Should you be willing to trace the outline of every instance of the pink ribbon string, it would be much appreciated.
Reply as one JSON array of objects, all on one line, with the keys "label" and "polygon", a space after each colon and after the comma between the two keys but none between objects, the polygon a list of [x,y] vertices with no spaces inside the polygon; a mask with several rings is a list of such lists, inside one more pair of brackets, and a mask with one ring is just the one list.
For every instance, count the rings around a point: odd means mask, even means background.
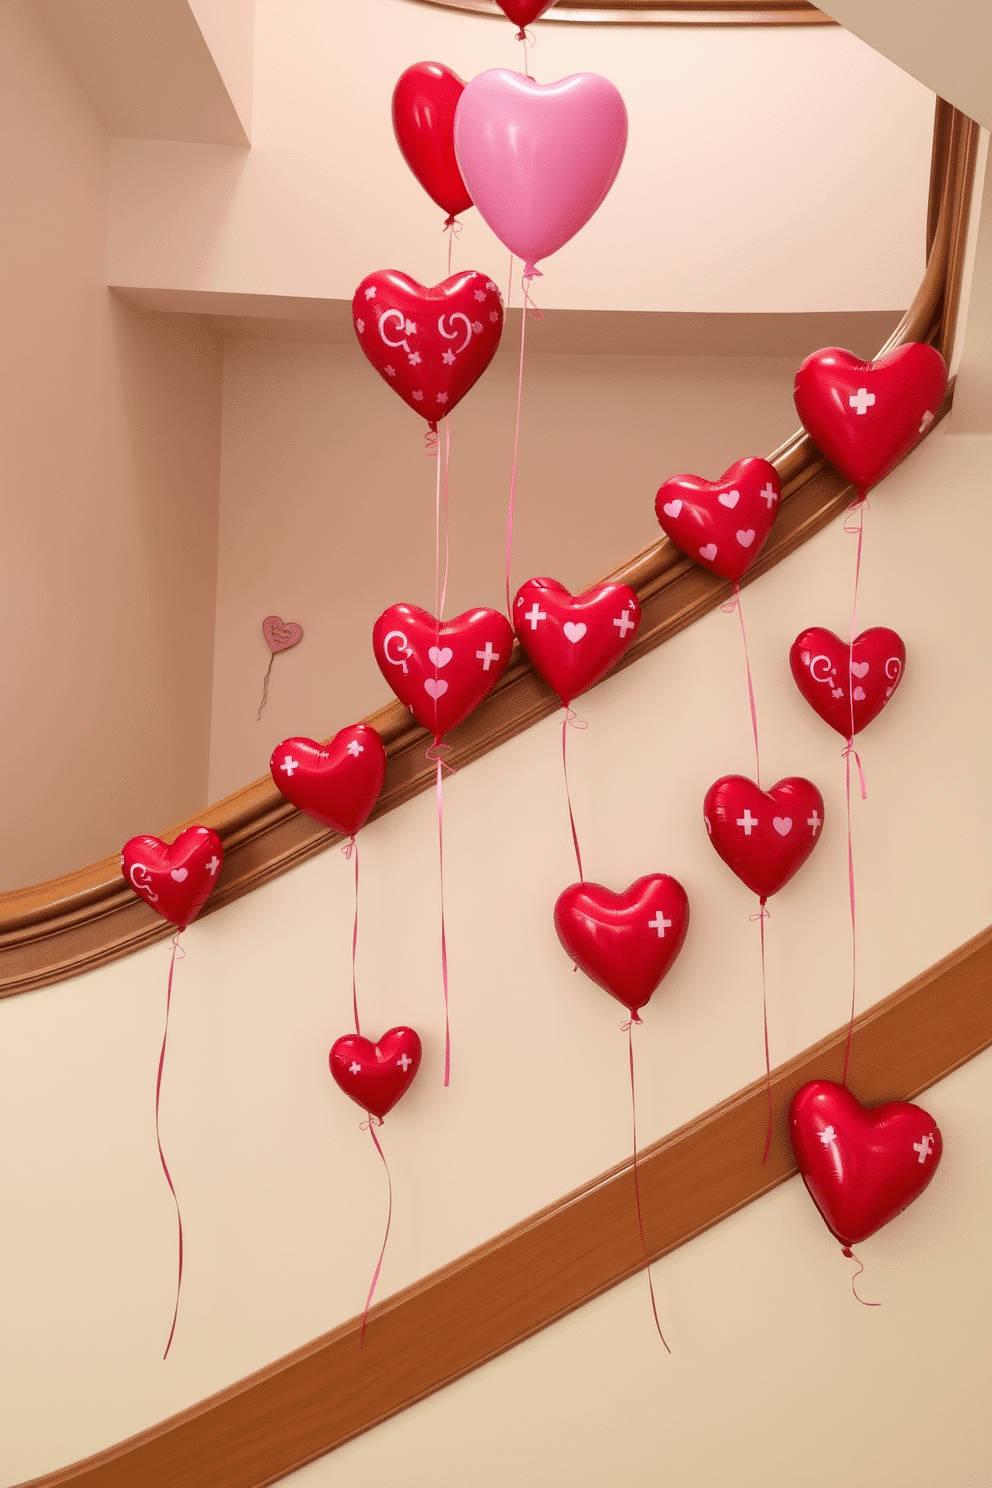
[{"label": "pink ribbon string", "polygon": [[522,26],[515,38],[523,44],[524,60],[524,73],[530,79],[532,76],[529,70],[528,52],[528,48],[534,45],[534,36]]},{"label": "pink ribbon string", "polygon": [[178,1270],[175,1309],[163,1357],[164,1361],[168,1356],[176,1329],[183,1271],[184,1242],[181,1212],[177,1193],[165,1158],[160,1135],[160,1101],[167,1042],[174,970],[177,953],[183,957],[185,953],[180,946],[181,929],[173,937],[167,984],[167,999],[165,1023],[156,1080],[155,1101],[155,1120],[156,1138],[161,1165],[175,1204],[178,1229]]},{"label": "pink ribbon string", "polygon": [[570,794],[568,778],[566,744],[568,727],[584,729],[588,726],[586,722],[579,719],[574,711],[566,704],[565,709],[565,717],[562,723],[562,751],[563,773],[572,839],[577,863],[580,881],[584,882],[584,874]]},{"label": "pink ribbon string", "polygon": [[361,1036],[357,997],[357,978],[356,974],[359,908],[359,858],[357,841],[354,834],[341,850],[347,861],[354,857],[354,911],[352,945],[352,975],[353,1011],[356,1035]]},{"label": "pink ribbon string", "polygon": [[871,1302],[861,1298],[857,1291],[856,1282],[859,1276],[864,1272],[865,1268],[863,1264],[850,1247],[844,1246],[841,1253],[847,1258],[854,1259],[859,1269],[852,1275],[851,1284],[853,1294],[860,1304],[869,1307],[876,1307],[881,1306],[881,1302]]},{"label": "pink ribbon string", "polygon": [[[446,603],[449,567],[449,476],[450,454],[450,421],[447,417],[443,420],[445,436],[443,460],[441,452],[440,438],[436,435],[435,451],[437,455],[435,506],[435,615],[440,623]],[[442,533],[444,553],[443,581],[441,574],[441,555]]]},{"label": "pink ribbon string", "polygon": [[456,237],[460,237],[462,232],[462,223],[453,215],[449,215],[444,222],[443,230],[447,236],[447,276],[451,278],[452,270],[452,255],[453,241]]},{"label": "pink ribbon string", "polygon": [[427,751],[425,757],[436,765],[436,800],[438,824],[439,885],[440,889],[440,934],[442,978],[445,1018],[445,1046],[444,1087],[449,1086],[451,1056],[449,1010],[449,981],[446,936],[444,896],[443,819],[443,770],[453,770],[440,756],[440,752],[451,748],[436,741]]},{"label": "pink ribbon string", "polygon": [[755,753],[756,783],[760,790],[760,764],[757,717],[752,674],[750,666],[748,646],[739,583],[734,581],[734,599],[720,607],[726,613],[731,613],[736,609],[739,619],[745,659],[747,685]]},{"label": "pink ribbon string", "polygon": [[638,1149],[636,1123],[635,1071],[632,1037],[632,1027],[633,1021],[641,1022],[636,1017],[622,1026],[622,1030],[628,1033],[629,1071],[630,1075],[633,1152],[633,1171],[636,1207],[641,1245],[648,1280],[652,1312],[659,1337],[670,1355],[671,1350],[664,1336],[660,1323],[650,1266],[650,1260],[646,1242],[640,1193],[638,1166]]},{"label": "pink ribbon string", "polygon": [[770,916],[765,900],[761,899],[758,913],[750,916],[751,921],[759,921],[762,989],[763,1021],[763,1032],[766,1073],[767,1106],[768,1110],[766,1138],[762,1161],[763,1165],[767,1159],[769,1154],[773,1129],[773,1112],[770,1061],[770,1051],[766,983],[765,922]]},{"label": "pink ribbon string", "polygon": [[847,1087],[856,1005],[857,964],[856,898],[851,801],[851,758],[853,754],[857,764],[862,800],[867,798],[866,782],[860,758],[855,748],[853,649],[857,624],[857,608],[863,545],[865,492],[859,491],[857,500],[848,510],[856,515],[845,520],[844,531],[857,537],[855,573],[850,626],[848,681],[850,732],[848,740],[842,753],[845,761],[845,782],[849,895],[851,928],[852,982],[851,1006],[845,1050],[843,1085]]},{"label": "pink ribbon string", "polygon": [[[375,1129],[377,1125],[382,1126],[382,1119],[369,1114],[367,1126],[386,1173],[388,1189],[388,1203],[387,1220],[381,1250],[371,1281],[363,1313],[360,1338],[360,1353],[364,1348],[365,1334],[368,1316],[373,1297],[380,1275],[391,1225],[393,1199],[390,1173],[387,1162]],[[367,1123],[361,1123],[363,1129]]]},{"label": "pink ribbon string", "polygon": [[856,898],[851,803],[851,755],[854,749],[850,747],[844,751],[847,828],[847,852],[851,932],[851,1007],[846,1042],[842,1084],[847,1087],[856,1005],[857,960]]},{"label": "pink ribbon string", "polygon": [[512,558],[514,518],[522,401],[527,313],[525,288],[525,303],[522,311],[517,394],[513,451],[507,519],[505,555],[505,591],[507,615],[512,626],[512,615],[510,581]]}]

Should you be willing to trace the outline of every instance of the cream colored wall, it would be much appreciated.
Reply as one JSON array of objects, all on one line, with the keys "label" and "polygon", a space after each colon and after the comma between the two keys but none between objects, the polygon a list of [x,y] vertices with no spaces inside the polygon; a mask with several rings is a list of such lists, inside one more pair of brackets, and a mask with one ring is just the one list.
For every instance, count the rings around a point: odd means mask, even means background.
[{"label": "cream colored wall", "polygon": [[105,287],[109,138],[29,3],[3,0],[0,10],[0,183],[4,228],[0,254],[0,625],[4,636],[3,705],[0,721],[0,890],[59,874],[117,849],[134,832],[161,829],[206,801],[215,575],[221,360],[219,338],[192,317],[143,316],[116,300]]},{"label": "cream colored wall", "polygon": [[[933,99],[921,85],[840,28],[587,27],[550,24],[538,27],[530,67],[545,82],[581,70],[599,70],[619,85],[630,112],[630,140],[619,179],[593,221],[546,266],[537,297],[544,306],[727,312],[905,308],[922,274]],[[115,143],[110,245],[111,283],[148,289],[218,291],[350,299],[356,284],[375,267],[399,267],[432,284],[444,276],[441,215],[411,176],[395,144],[390,119],[391,89],[403,69],[422,57],[443,60],[466,78],[493,66],[519,68],[522,54],[508,22],[399,0],[327,5],[326,0],[257,0],[251,151],[126,140]],[[467,212],[458,258],[504,279],[507,256],[474,212]]]},{"label": "cream colored wall", "polygon": [[[3,1392],[10,1425],[2,1449],[7,1484],[104,1447],[260,1366],[360,1310],[385,1221],[382,1171],[356,1110],[330,1083],[325,1051],[349,1025],[350,868],[333,850],[189,929],[177,977],[163,1099],[163,1138],[184,1210],[187,1267],[177,1338],[167,1365],[160,1360],[174,1299],[175,1223],[154,1145],[153,1090],[164,1006],[167,947],[161,944],[89,976],[5,1003],[0,1048],[0,1126],[4,1131]],[[847,1267],[796,1184],[657,1267],[661,1309],[676,1353],[669,1362],[652,1339],[644,1285],[634,1283],[435,1402],[311,1469],[303,1481],[549,1482],[559,1455],[579,1483],[593,1483],[612,1452],[635,1482],[740,1480],[742,1456],[768,1484],[793,1483],[802,1450],[804,1481],[932,1485],[980,1481],[989,1443],[977,1400],[988,1329],[989,1058],[926,1098],[943,1127],[947,1154],[932,1192],[862,1251],[879,1313],[862,1313],[850,1297]],[[551,905],[574,875],[560,775],[557,720],[551,718],[448,780],[445,789],[448,932],[452,990],[453,1084],[443,1091],[434,803],[424,795],[363,832],[360,1002],[370,1032],[409,1020],[425,1038],[424,1069],[382,1132],[395,1184],[394,1224],[379,1294],[385,1297],[628,1154],[629,1090],[618,1008],[570,967],[552,932]],[[947,435],[943,427],[871,497],[864,556],[859,623],[893,625],[906,639],[910,659],[899,694],[861,740],[870,800],[855,805],[861,1008],[867,1007],[989,923],[992,876],[976,794],[992,748],[992,712],[978,661],[986,631],[992,438]],[[571,740],[571,787],[589,874],[615,886],[653,869],[674,872],[687,887],[694,915],[685,951],[649,1008],[637,1044],[641,1140],[653,1140],[761,1074],[760,990],[754,902],[712,852],[700,820],[703,791],[719,774],[752,767],[746,695],[736,620],[717,611],[582,701],[589,729]],[[773,1060],[783,1060],[844,1021],[849,997],[848,913],[840,742],[806,708],[788,676],[787,645],[806,624],[847,625],[855,546],[837,522],[744,592],[767,779],[806,771],[827,803],[823,846],[771,905],[768,971]],[[548,1439],[538,1443],[538,1402],[520,1403],[535,1388],[546,1408]],[[968,541],[936,542],[937,521]],[[606,1409],[590,1403],[607,1373]]]}]

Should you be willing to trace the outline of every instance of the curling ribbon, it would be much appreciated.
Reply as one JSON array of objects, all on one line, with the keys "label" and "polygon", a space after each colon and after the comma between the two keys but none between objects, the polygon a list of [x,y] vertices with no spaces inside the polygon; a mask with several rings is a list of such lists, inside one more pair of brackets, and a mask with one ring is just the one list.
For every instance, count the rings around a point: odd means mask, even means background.
[{"label": "curling ribbon", "polygon": [[851,1248],[844,1246],[841,1253],[847,1258],[855,1260],[859,1269],[852,1275],[851,1286],[853,1294],[860,1304],[867,1307],[876,1307],[881,1306],[880,1302],[868,1301],[860,1297],[856,1287],[856,1281],[865,1269],[864,1265]]},{"label": "curling ribbon", "polygon": [[348,842],[340,849],[348,861],[354,854],[354,911],[352,945],[352,975],[353,1009],[356,1036],[361,1036],[357,997],[357,982],[356,973],[359,907],[359,857],[356,837],[352,835]]},{"label": "curling ribbon", "polygon": [[160,1132],[160,1100],[166,1051],[174,969],[177,953],[184,956],[179,943],[181,933],[180,929],[173,937],[167,984],[167,998],[165,1024],[157,1074],[155,1096],[155,1120],[156,1138],[161,1165],[175,1204],[178,1228],[178,1270],[175,1309],[163,1357],[164,1361],[168,1356],[176,1329],[183,1272],[183,1254],[184,1250],[182,1218],[178,1198],[162,1147]]},{"label": "curling ribbon", "polygon": [[584,729],[588,726],[585,721],[578,719],[575,711],[566,704],[565,711],[565,717],[562,724],[562,751],[563,773],[572,839],[578,868],[579,880],[584,883],[584,873],[570,795],[568,779],[566,747],[567,731],[569,727]]},{"label": "curling ribbon", "polygon": [[760,908],[758,913],[749,919],[759,921],[762,986],[764,1048],[766,1065],[766,1081],[768,1116],[765,1146],[762,1159],[762,1165],[766,1161],[769,1153],[773,1128],[773,1118],[772,1097],[766,987],[765,922],[771,916],[764,899],[759,899]]},{"label": "curling ribbon", "polygon": [[632,1026],[634,1021],[642,1021],[636,1017],[621,1026],[621,1031],[626,1031],[628,1035],[629,1068],[630,1074],[633,1153],[633,1172],[636,1204],[639,1232],[648,1280],[652,1311],[658,1334],[668,1353],[672,1354],[665,1338],[660,1324],[644,1229],[638,1174],[638,1149],[636,1123],[635,1072],[632,1036]]},{"label": "curling ribbon", "polygon": [[381,1250],[372,1278],[363,1312],[360,1337],[360,1353],[363,1349],[368,1315],[377,1283],[380,1275],[391,1226],[392,1208],[392,1187],[388,1165],[375,1129],[377,1125],[382,1125],[382,1120],[369,1113],[368,1123],[361,1123],[362,1128],[367,1126],[376,1149],[382,1161],[386,1173],[388,1189],[388,1203],[387,1220]]}]

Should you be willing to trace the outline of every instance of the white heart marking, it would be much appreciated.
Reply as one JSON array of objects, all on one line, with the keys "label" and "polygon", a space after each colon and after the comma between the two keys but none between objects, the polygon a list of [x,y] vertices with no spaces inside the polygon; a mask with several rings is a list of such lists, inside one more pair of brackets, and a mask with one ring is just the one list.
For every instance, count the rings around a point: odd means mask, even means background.
[{"label": "white heart marking", "polygon": [[171,871],[171,877],[178,883],[182,883],[188,876],[188,870],[184,868]]},{"label": "white heart marking", "polygon": [[711,543],[699,549],[699,553],[702,558],[707,561],[713,561],[717,554],[717,544]]},{"label": "white heart marking", "polygon": [[863,678],[868,672],[871,666],[867,661],[860,663],[852,663],[850,668],[853,675],[859,678]]},{"label": "white heart marking", "polygon": [[424,687],[429,696],[436,700],[444,694],[448,690],[448,685],[447,681],[442,679],[438,680],[429,678],[424,681]]},{"label": "white heart marking", "polygon": [[683,503],[681,499],[677,499],[663,505],[663,511],[666,515],[674,519],[678,517],[682,509]]},{"label": "white heart marking", "polygon": [[566,621],[563,626],[563,632],[566,638],[573,644],[581,640],[587,631],[586,623]]},{"label": "white heart marking", "polygon": [[783,837],[787,835],[791,830],[793,823],[791,818],[774,817],[773,820],[774,829]]},{"label": "white heart marking", "polygon": [[439,648],[432,646],[428,652],[430,662],[438,668],[442,668],[452,659],[453,653],[452,649],[447,647]]},{"label": "white heart marking", "polygon": [[727,493],[720,493],[718,497],[719,503],[725,507],[732,510],[737,504],[740,498],[740,494],[738,490],[733,490]]},{"label": "white heart marking", "polygon": [[854,688],[852,696],[855,701],[861,701],[865,700],[865,693],[862,687],[859,686]]},{"label": "white heart marking", "polygon": [[737,541],[744,547],[749,547],[754,541],[756,534],[752,528],[747,530],[740,530],[736,533]]}]

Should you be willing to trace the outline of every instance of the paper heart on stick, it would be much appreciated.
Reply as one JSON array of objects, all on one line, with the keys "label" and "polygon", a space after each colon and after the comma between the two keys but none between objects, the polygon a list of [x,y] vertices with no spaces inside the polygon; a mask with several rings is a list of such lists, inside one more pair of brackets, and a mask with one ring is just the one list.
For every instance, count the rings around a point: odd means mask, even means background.
[{"label": "paper heart on stick", "polygon": [[336,1040],[329,1053],[329,1069],[339,1088],[363,1109],[381,1120],[406,1092],[419,1069],[422,1057],[421,1040],[413,1028],[398,1026],[389,1030],[374,1044],[368,1039],[358,1035],[345,1036]]},{"label": "paper heart on stick", "polygon": [[751,780],[738,774],[718,779],[707,792],[704,802],[704,821],[714,848],[741,881],[764,901],[783,887],[809,857],[819,840],[823,824],[824,809],[822,795],[810,781],[801,777],[784,778],[765,793]]},{"label": "paper heart on stick", "polygon": [[373,650],[379,668],[400,701],[410,708],[418,722],[439,742],[444,734],[464,720],[495,687],[509,662],[514,637],[507,619],[494,609],[477,608],[444,622],[414,605],[397,604],[384,611],[373,627]]},{"label": "paper heart on stick", "polygon": [[182,930],[188,926],[200,911],[216,884],[223,862],[223,848],[219,836],[209,828],[196,826],[186,829],[170,846],[153,836],[139,836],[128,840],[122,849],[121,860],[122,874],[128,884],[154,910]]},{"label": "paper heart on stick", "polygon": [[827,629],[812,626],[797,637],[790,650],[790,668],[800,692],[816,713],[845,739],[859,733],[878,715],[899,685],[905,666],[905,646],[897,633],[884,627],[873,627],[856,637],[852,646]]},{"label": "paper heart on stick", "polygon": [[263,636],[272,654],[294,647],[303,638],[303,627],[297,622],[284,622],[279,615],[268,615],[262,622]]},{"label": "paper heart on stick", "polygon": [[748,457],[733,464],[716,483],[691,474],[676,475],[665,482],[657,492],[655,506],[658,523],[681,551],[719,576],[738,581],[759,555],[781,506],[781,483],[775,467],[762,458]]},{"label": "paper heart on stick", "polygon": [[685,891],[678,881],[664,873],[644,876],[620,893],[587,881],[573,884],[558,897],[554,912],[555,927],[564,950],[589,978],[629,1009],[635,1022],[640,1022],[639,1009],[647,1003],[683,947],[688,927],[690,909]]},{"label": "paper heart on stick", "polygon": [[270,772],[277,787],[292,804],[319,822],[346,837],[352,837],[365,824],[381,792],[386,766],[386,752],[381,738],[375,729],[365,724],[357,724],[341,730],[325,745],[306,737],[292,737],[279,744],[270,757]]},{"label": "paper heart on stick", "polygon": [[895,1217],[921,1194],[933,1177],[942,1155],[942,1138],[934,1121],[922,1107],[899,1100],[867,1109],[843,1086],[823,1079],[803,1085],[793,1099],[790,1111],[790,1136],[795,1157],[805,1185],[829,1229],[845,1248],[861,1242]]},{"label": "paper heart on stick", "polygon": [[520,587],[511,608],[516,634],[535,668],[567,706],[611,669],[629,648],[637,634],[642,612],[635,592],[625,584],[605,583],[576,596],[554,579],[534,577]]},{"label": "paper heart on stick", "polygon": [[401,152],[414,175],[428,194],[448,214],[449,222],[473,204],[459,171],[454,151],[453,132],[455,108],[466,84],[450,69],[437,62],[419,62],[406,69],[395,85],[392,100],[393,127]]}]

